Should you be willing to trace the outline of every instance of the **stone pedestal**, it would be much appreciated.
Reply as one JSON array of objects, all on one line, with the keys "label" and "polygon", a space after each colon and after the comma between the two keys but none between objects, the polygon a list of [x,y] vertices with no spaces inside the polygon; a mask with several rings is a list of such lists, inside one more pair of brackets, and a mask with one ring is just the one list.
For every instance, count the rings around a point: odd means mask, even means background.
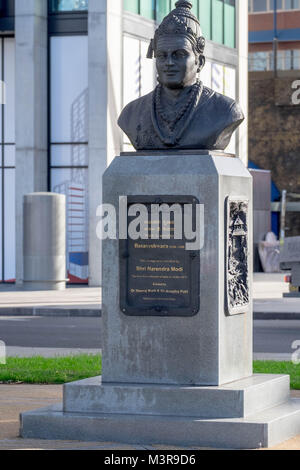
[{"label": "stone pedestal", "polygon": [[[65,385],[63,405],[23,414],[21,418],[21,433],[23,437],[58,438],[112,441],[146,444],[166,444],[182,446],[206,446],[228,448],[253,448],[271,445],[300,433],[300,400],[289,400],[289,376],[252,375],[252,235],[251,231],[252,211],[252,177],[238,158],[218,152],[193,152],[125,154],[115,159],[103,176],[103,201],[114,206],[118,216],[120,198],[127,196],[126,204],[154,202],[162,204],[174,197],[178,204],[195,200],[201,213],[203,242],[200,251],[192,250],[190,259],[181,251],[183,282],[189,285],[183,296],[176,289],[168,290],[170,283],[178,284],[173,275],[155,277],[155,284],[168,286],[164,290],[152,288],[140,297],[132,287],[137,277],[140,283],[143,277],[134,275],[134,265],[145,274],[145,286],[150,282],[147,273],[152,271],[151,264],[172,272],[174,260],[165,241],[166,257],[157,252],[163,247],[157,242],[138,253],[135,249],[139,247],[117,239],[107,239],[103,243],[103,377]],[[171,292],[168,298],[163,295]]]},{"label": "stone pedestal", "polygon": [[197,262],[200,270],[199,290],[200,294],[199,311],[192,317],[179,317],[127,316],[120,313],[119,240],[107,240],[103,241],[103,344],[103,382],[217,385],[251,376],[252,372],[252,309],[251,288],[252,264],[251,260],[252,244],[252,232],[248,229],[248,265],[249,301],[240,315],[230,315],[227,310],[226,281],[227,214],[228,197],[249,202],[247,219],[252,220],[252,178],[240,160],[220,153],[199,152],[188,155],[180,153],[163,156],[159,154],[128,154],[115,159],[104,175],[104,189],[103,200],[118,209],[120,196],[139,196],[139,201],[150,194],[164,203],[164,196],[185,196],[194,196],[204,208],[204,244]]}]

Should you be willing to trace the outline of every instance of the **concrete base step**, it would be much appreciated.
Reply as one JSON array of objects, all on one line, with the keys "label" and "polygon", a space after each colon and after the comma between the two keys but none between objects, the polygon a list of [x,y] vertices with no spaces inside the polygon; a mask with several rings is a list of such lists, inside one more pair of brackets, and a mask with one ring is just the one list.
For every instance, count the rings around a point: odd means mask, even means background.
[{"label": "concrete base step", "polygon": [[53,406],[35,411],[21,414],[21,436],[28,439],[73,440],[117,442],[131,444],[162,444],[167,445],[241,449],[251,449],[272,446],[300,434],[300,400],[296,399],[246,418],[224,419],[204,419],[184,417],[179,417],[112,414],[64,413],[62,405]]},{"label": "concrete base step", "polygon": [[290,400],[289,375],[280,375],[257,374],[247,378],[217,387],[152,385],[138,384],[102,384],[98,377],[64,385],[63,404],[22,414],[20,435],[25,438],[60,440],[107,441],[135,444],[156,444],[245,449],[271,446],[300,434],[300,400]]},{"label": "concrete base step", "polygon": [[290,377],[286,375],[256,374],[250,377],[221,386],[186,386],[131,384],[102,384],[101,377],[97,377],[66,384],[64,388],[64,411],[68,413],[78,412],[93,413],[134,414],[184,417],[189,416],[203,418],[234,418],[245,417],[286,402],[290,395]]}]

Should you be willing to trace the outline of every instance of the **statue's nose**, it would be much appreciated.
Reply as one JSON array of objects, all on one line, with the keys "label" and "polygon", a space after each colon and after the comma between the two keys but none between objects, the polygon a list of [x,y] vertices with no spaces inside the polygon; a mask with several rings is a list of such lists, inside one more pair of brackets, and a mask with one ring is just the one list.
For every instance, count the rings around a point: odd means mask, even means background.
[{"label": "statue's nose", "polygon": [[174,65],[174,61],[172,55],[170,55],[172,54],[168,55],[167,60],[167,65]]}]

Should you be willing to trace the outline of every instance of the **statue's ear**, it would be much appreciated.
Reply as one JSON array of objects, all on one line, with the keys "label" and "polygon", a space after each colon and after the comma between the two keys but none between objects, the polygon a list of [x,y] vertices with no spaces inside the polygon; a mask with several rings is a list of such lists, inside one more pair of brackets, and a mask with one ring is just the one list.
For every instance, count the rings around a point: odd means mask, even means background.
[{"label": "statue's ear", "polygon": [[151,59],[153,58],[154,52],[154,41],[155,40],[151,39],[148,49],[147,53],[146,58]]},{"label": "statue's ear", "polygon": [[206,60],[204,55],[200,55],[199,57],[199,61],[198,72],[199,74],[205,65],[206,61]]}]

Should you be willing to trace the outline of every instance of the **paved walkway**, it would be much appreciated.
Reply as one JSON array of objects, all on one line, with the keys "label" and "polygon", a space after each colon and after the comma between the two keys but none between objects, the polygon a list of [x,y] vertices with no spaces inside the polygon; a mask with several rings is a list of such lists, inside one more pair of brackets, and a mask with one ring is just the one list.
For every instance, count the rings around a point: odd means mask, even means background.
[{"label": "paved walkway", "polygon": [[83,287],[70,287],[63,291],[24,291],[14,285],[0,285],[0,315],[15,315],[24,316],[28,315],[41,316],[99,316],[101,307],[101,288]]},{"label": "paved walkway", "polygon": [[254,319],[287,319],[300,320],[300,298],[283,298],[279,299],[264,299],[254,300]]},{"label": "paved walkway", "polygon": [[[0,284],[0,316],[101,316],[101,287],[97,288],[78,286],[69,287],[64,291],[44,291],[32,292],[24,291],[13,285],[6,285]],[[288,291],[288,284],[284,282],[284,273],[277,274],[255,273],[253,286],[254,296],[254,319],[300,319],[300,299],[282,298],[283,293]]]},{"label": "paved walkway", "polygon": [[[83,450],[89,449],[116,450],[179,450],[181,448],[161,445],[159,446],[137,446],[114,443],[89,442],[32,440],[24,439],[19,438],[19,413],[54,404],[62,400],[62,386],[17,385],[0,385],[0,450],[7,450],[28,449],[41,450],[54,449],[59,450],[74,449]],[[273,448],[275,449],[288,450],[300,450],[300,435]],[[300,398],[300,391],[293,391],[292,396]]]},{"label": "paved walkway", "polygon": [[78,355],[87,354],[102,354],[102,349],[93,349],[71,348],[43,348],[45,347],[39,348],[21,347],[7,346],[6,349],[6,356],[9,357],[23,357],[21,358],[39,356],[47,358],[62,357],[74,356]]},{"label": "paved walkway", "polygon": [[253,293],[254,299],[281,299],[283,294],[289,292],[289,284],[283,281],[287,273],[254,273],[253,280]]},{"label": "paved walkway", "polygon": [[[102,354],[102,348],[95,349],[89,348],[90,349],[78,348],[57,348],[35,347],[37,348],[29,347],[22,347],[8,346],[5,350],[6,357],[14,357],[29,358],[38,356],[46,358],[65,357],[81,355],[83,354],[92,355]],[[291,362],[291,353],[277,353],[279,352],[272,353],[264,352],[262,353],[253,353],[253,359],[256,360],[265,361],[269,360],[274,361],[284,361]]]}]

